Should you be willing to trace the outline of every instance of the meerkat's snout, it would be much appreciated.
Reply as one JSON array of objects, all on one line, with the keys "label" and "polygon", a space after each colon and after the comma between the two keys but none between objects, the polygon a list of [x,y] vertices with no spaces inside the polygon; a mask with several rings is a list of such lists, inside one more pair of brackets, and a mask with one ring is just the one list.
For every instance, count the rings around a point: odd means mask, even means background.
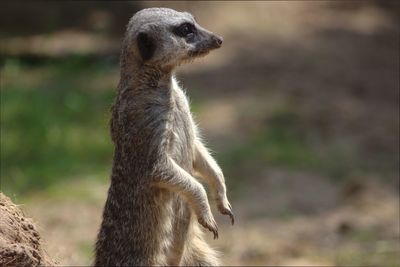
[{"label": "meerkat's snout", "polygon": [[207,55],[210,51],[221,47],[223,41],[222,37],[217,36],[213,34],[202,38],[199,42],[195,44],[193,49],[188,50],[188,55],[190,58],[199,57]]},{"label": "meerkat's snout", "polygon": [[216,44],[217,48],[221,47],[221,46],[223,42],[223,37],[219,36],[214,36],[214,41]]},{"label": "meerkat's snout", "polygon": [[[214,49],[220,48],[223,42],[223,38],[201,27],[197,24],[195,25],[196,29],[194,32],[193,43],[194,49],[190,50],[189,51],[189,56],[193,57],[202,56],[206,54],[210,51]],[[191,40],[188,40],[189,44]]]},{"label": "meerkat's snout", "polygon": [[214,34],[211,34],[210,41],[210,49],[213,49],[220,48],[223,42],[223,38]]}]

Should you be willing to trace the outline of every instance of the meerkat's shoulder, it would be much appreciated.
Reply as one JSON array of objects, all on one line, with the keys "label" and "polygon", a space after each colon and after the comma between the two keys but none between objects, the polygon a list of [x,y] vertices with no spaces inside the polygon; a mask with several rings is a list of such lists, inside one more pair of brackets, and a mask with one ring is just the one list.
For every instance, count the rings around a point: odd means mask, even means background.
[{"label": "meerkat's shoulder", "polygon": [[180,82],[173,76],[172,78],[171,85],[171,91],[172,89],[175,93],[176,97],[180,99],[181,101],[185,103],[185,107],[186,105],[189,109],[189,104],[190,100],[187,94],[185,89],[181,86]]}]

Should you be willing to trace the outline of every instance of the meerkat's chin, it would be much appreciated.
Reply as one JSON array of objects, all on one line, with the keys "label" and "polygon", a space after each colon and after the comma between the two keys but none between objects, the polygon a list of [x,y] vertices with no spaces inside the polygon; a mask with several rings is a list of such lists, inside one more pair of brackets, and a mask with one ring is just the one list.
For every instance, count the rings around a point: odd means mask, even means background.
[{"label": "meerkat's chin", "polygon": [[209,50],[207,51],[197,52],[192,52],[187,55],[178,65],[179,66],[183,64],[191,63],[197,59],[205,56],[211,51]]},{"label": "meerkat's chin", "polygon": [[203,50],[201,51],[193,51],[189,53],[187,59],[188,57],[189,62],[191,62],[195,60],[196,58],[200,58],[205,56],[209,54],[210,50]]},{"label": "meerkat's chin", "polygon": [[179,66],[186,64],[191,63],[196,59],[194,58],[186,58],[182,60],[174,67],[181,67]]},{"label": "meerkat's chin", "polygon": [[192,51],[189,53],[189,57],[195,58],[198,57],[202,57],[206,55],[211,51],[209,50],[195,50],[197,51]]}]

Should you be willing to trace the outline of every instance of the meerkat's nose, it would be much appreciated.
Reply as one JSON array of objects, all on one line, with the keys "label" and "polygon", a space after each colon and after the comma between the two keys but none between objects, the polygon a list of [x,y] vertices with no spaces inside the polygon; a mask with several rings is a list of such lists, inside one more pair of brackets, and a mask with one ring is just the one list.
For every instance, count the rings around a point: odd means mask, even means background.
[{"label": "meerkat's nose", "polygon": [[213,41],[214,41],[217,48],[218,48],[222,45],[223,39],[222,37],[214,35],[213,37]]}]

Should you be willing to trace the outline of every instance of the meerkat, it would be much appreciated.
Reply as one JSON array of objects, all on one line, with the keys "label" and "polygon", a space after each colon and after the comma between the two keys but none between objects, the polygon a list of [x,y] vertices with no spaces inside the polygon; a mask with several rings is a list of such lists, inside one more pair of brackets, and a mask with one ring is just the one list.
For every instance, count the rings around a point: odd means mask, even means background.
[{"label": "meerkat", "polygon": [[115,147],[110,187],[103,214],[103,219],[96,242],[94,266],[188,265],[193,266],[215,266],[220,264],[217,253],[204,240],[202,226],[214,233],[214,238],[218,238],[218,229],[209,205],[206,191],[201,182],[205,182],[215,200],[218,209],[222,214],[229,215],[233,225],[234,219],[231,206],[227,198],[223,172],[201,141],[197,127],[193,120],[187,98],[174,77],[175,68],[198,57],[206,55],[209,51],[221,47],[222,38],[201,27],[191,14],[166,8],[148,8],[138,12],[130,19],[122,45],[120,63],[121,70],[117,96],[112,109],[111,136]]}]

